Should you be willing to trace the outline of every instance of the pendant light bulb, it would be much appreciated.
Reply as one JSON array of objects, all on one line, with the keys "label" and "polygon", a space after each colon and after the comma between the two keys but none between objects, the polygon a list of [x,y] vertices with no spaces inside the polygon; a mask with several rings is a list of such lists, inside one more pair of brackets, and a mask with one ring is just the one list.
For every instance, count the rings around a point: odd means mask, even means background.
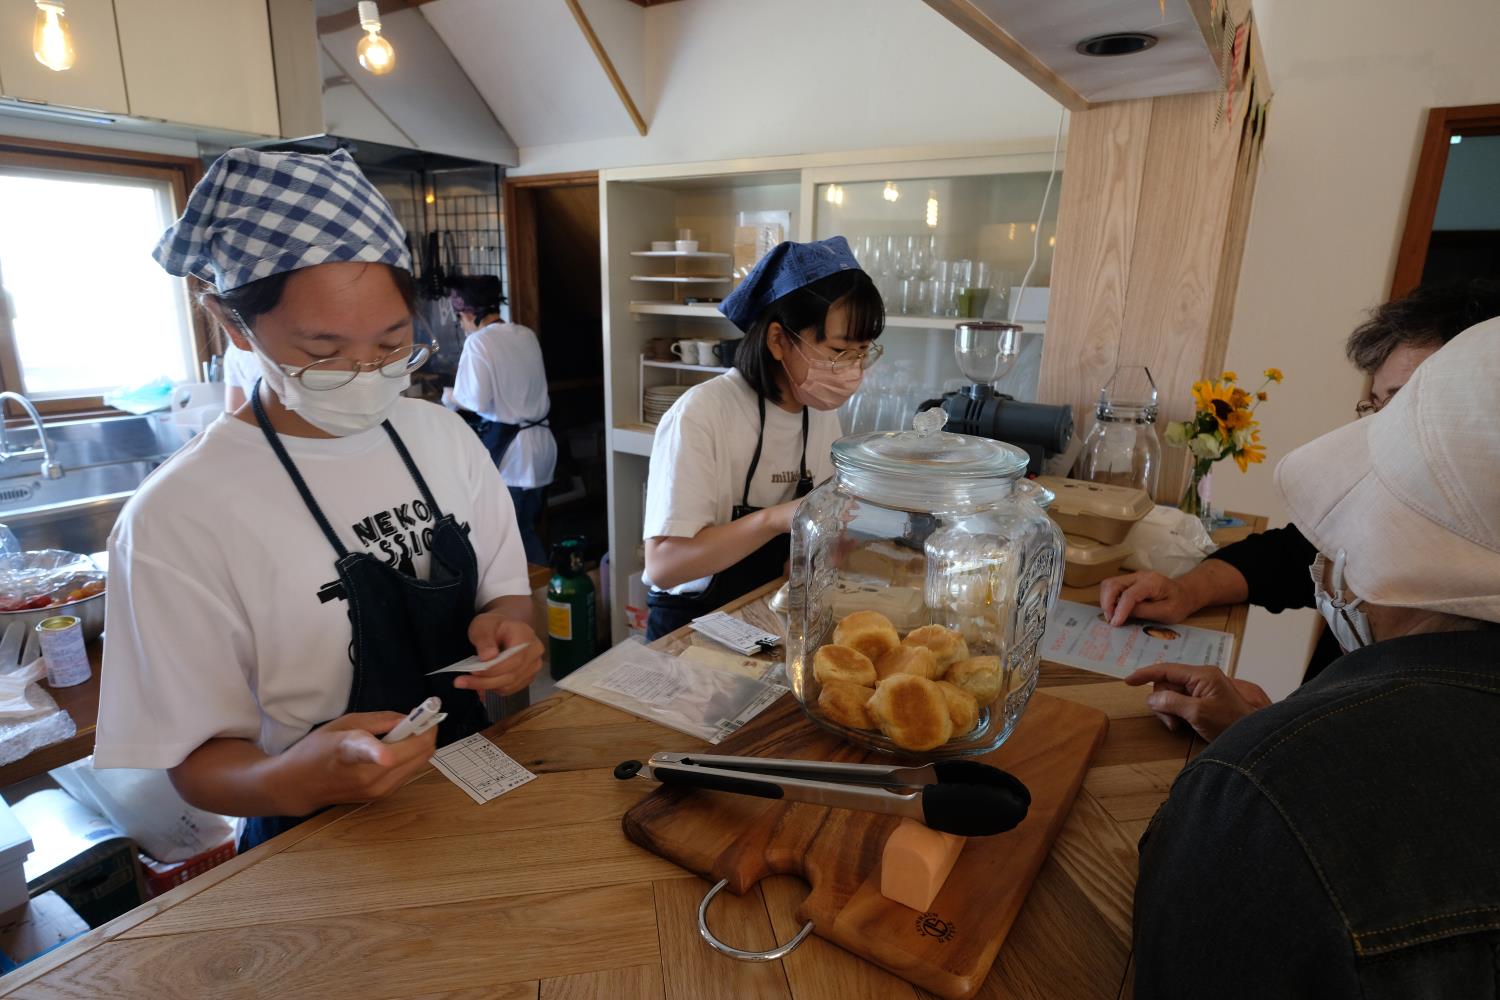
[{"label": "pendant light bulb", "polygon": [[882,192],[882,196],[886,201],[894,203],[899,199],[900,195],[899,189],[895,183],[891,181],[887,181]]},{"label": "pendant light bulb", "polygon": [[389,41],[380,35],[381,25],[378,6],[373,0],[360,0],[358,7],[360,26],[366,33],[357,46],[358,59],[362,67],[373,75],[384,75],[392,71],[395,64],[395,52]]},{"label": "pendant light bulb", "polygon": [[937,228],[939,220],[939,203],[935,194],[930,194],[926,202],[925,223],[930,228]]},{"label": "pendant light bulb", "polygon": [[38,62],[54,71],[65,71],[73,66],[76,58],[70,27],[66,19],[63,0],[36,0],[37,11],[33,37],[33,53]]},{"label": "pendant light bulb", "polygon": [[841,206],[844,204],[845,196],[844,190],[841,185],[835,183],[829,185],[825,192],[825,199],[830,205]]}]

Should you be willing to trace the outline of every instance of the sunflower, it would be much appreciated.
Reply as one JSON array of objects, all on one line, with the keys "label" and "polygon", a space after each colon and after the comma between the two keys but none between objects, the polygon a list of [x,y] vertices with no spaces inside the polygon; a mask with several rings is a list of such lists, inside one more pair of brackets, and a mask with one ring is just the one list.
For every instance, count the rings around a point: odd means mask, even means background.
[{"label": "sunflower", "polygon": [[1220,378],[1223,382],[1230,383],[1237,381],[1238,375],[1233,371],[1225,371],[1221,373]]},{"label": "sunflower", "polygon": [[1265,370],[1263,374],[1266,379],[1279,384],[1283,381],[1284,375],[1280,369],[1272,367]]},{"label": "sunflower", "polygon": [[1259,443],[1260,438],[1259,431],[1252,433],[1251,442],[1246,444],[1243,449],[1234,454],[1234,458],[1242,473],[1247,471],[1249,464],[1258,464],[1263,462],[1265,457],[1265,447]]},{"label": "sunflower", "polygon": [[1196,409],[1201,412],[1211,414],[1221,421],[1234,406],[1230,388],[1217,382],[1205,381],[1194,382],[1192,387]]}]

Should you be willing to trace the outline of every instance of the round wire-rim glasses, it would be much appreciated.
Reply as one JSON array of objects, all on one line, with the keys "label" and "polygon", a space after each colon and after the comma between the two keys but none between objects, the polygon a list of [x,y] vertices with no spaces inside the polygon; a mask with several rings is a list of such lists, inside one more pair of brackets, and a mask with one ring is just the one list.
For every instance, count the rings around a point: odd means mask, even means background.
[{"label": "round wire-rim glasses", "polygon": [[[288,377],[297,379],[302,386],[311,391],[326,391],[340,388],[350,383],[361,373],[378,372],[386,378],[396,379],[407,375],[423,366],[433,353],[435,346],[432,342],[414,343],[390,351],[375,362],[359,362],[349,358],[337,357],[324,358],[304,366],[278,365]],[[250,339],[255,340],[255,336],[243,319],[236,312],[234,319]]]},{"label": "round wire-rim glasses", "polygon": [[[880,343],[870,343],[865,349],[847,349],[840,351],[831,358],[816,356],[808,356],[806,352],[802,352],[805,360],[810,364],[824,366],[830,371],[839,372],[852,365],[856,365],[863,370],[869,370],[883,354],[884,348]],[[798,348],[801,353],[800,338],[796,338],[799,342]]]}]

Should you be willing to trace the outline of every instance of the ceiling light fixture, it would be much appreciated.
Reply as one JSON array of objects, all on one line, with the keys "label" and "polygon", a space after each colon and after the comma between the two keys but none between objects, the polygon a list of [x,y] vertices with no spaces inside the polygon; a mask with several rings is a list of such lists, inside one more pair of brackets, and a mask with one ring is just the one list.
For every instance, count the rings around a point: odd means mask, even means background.
[{"label": "ceiling light fixture", "polygon": [[33,38],[33,54],[37,61],[53,71],[61,72],[71,68],[75,61],[75,52],[70,28],[66,19],[63,0],[35,0],[37,9]]},{"label": "ceiling light fixture", "polygon": [[929,228],[937,228],[939,220],[939,203],[935,193],[930,192],[926,204],[925,220],[926,224]]},{"label": "ceiling light fixture", "polygon": [[372,0],[361,0],[358,4],[358,13],[361,27],[366,33],[357,46],[358,59],[362,67],[372,74],[379,76],[391,72],[395,64],[395,54],[390,42],[380,35],[381,25],[378,4]]},{"label": "ceiling light fixture", "polygon": [[882,192],[882,196],[886,201],[894,203],[900,198],[900,191],[896,184],[891,181],[886,181]]},{"label": "ceiling light fixture", "polygon": [[845,196],[845,192],[841,185],[835,184],[829,184],[825,192],[825,199],[830,205],[840,206],[844,204]]},{"label": "ceiling light fixture", "polygon": [[1091,37],[1077,43],[1074,50],[1084,55],[1102,57],[1110,57],[1135,54],[1154,47],[1158,40],[1155,36],[1142,32],[1116,32]]}]

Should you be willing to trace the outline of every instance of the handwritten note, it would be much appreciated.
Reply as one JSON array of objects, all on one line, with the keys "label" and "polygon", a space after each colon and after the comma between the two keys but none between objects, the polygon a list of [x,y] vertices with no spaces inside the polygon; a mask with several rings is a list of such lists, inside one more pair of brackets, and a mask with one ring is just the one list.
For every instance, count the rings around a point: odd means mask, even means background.
[{"label": "handwritten note", "polygon": [[438,750],[432,760],[434,766],[469,795],[476,803],[483,804],[534,779],[536,775],[528,771],[491,742],[481,732]]}]

